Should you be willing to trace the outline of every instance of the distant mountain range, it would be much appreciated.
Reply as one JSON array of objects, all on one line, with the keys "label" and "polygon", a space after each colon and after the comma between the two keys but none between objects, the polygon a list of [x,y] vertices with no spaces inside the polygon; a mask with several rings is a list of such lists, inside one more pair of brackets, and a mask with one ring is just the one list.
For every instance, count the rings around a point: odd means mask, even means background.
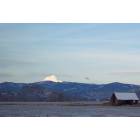
[{"label": "distant mountain range", "polygon": [[[57,82],[45,81],[41,81],[43,82],[29,83],[30,84],[24,83],[16,83],[8,82],[0,83],[0,101],[87,101],[98,100],[96,101],[103,100],[108,100],[111,96],[113,92],[136,92],[140,91],[140,85],[127,84],[121,83],[116,82],[107,84],[88,84],[84,83],[64,82]],[[139,97],[140,99],[140,94],[138,93],[137,93]]]}]

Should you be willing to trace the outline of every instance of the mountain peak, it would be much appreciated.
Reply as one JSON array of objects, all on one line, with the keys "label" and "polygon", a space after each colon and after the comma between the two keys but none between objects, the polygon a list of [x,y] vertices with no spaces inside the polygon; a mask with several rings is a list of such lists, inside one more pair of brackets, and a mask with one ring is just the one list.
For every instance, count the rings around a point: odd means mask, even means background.
[{"label": "mountain peak", "polygon": [[125,83],[115,82],[111,82],[113,83],[108,83],[112,85],[124,84]]},{"label": "mountain peak", "polygon": [[47,75],[49,76],[45,77],[43,81],[47,81],[58,82],[63,82],[56,77],[58,76],[52,75]]}]

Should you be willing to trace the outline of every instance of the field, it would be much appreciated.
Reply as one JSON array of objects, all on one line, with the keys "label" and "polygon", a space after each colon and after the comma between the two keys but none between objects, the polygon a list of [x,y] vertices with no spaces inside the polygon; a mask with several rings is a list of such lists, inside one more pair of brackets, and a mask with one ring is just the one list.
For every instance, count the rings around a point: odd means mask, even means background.
[{"label": "field", "polygon": [[111,106],[105,103],[101,102],[48,102],[50,103],[46,102],[0,102],[0,117],[140,117],[140,107],[139,105],[135,106],[126,105],[124,106]]}]

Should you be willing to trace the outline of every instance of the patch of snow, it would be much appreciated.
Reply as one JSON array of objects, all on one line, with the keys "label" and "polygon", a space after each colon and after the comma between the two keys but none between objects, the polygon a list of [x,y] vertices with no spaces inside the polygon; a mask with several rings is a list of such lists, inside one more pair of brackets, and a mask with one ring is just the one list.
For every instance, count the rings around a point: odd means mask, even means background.
[{"label": "patch of snow", "polygon": [[54,75],[50,75],[46,77],[42,80],[44,81],[48,81],[57,82],[63,82],[61,80],[57,80],[59,79]]}]

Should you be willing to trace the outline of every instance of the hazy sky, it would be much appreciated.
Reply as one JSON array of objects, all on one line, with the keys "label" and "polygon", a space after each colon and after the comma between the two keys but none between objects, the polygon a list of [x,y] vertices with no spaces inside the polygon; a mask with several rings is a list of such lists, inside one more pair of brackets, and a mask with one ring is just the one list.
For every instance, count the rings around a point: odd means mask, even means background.
[{"label": "hazy sky", "polygon": [[85,82],[100,83],[119,82],[132,83],[140,84],[140,24],[0,24],[0,82],[8,81],[19,82],[31,82],[40,81],[50,74],[54,74],[59,77],[60,80],[67,81]]}]

